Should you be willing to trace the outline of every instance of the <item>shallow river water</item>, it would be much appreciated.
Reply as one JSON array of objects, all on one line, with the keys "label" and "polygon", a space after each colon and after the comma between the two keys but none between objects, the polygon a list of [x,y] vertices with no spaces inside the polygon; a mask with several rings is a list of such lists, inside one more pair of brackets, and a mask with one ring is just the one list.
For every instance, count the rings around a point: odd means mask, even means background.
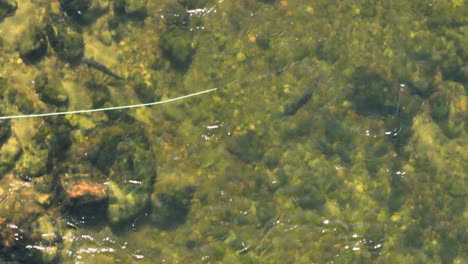
[{"label": "shallow river water", "polygon": [[[0,0],[0,117],[21,116],[0,120],[0,263],[458,263],[468,262],[468,216],[466,179],[468,174],[468,6],[466,1],[282,0]],[[114,107],[163,101],[206,90],[210,92],[161,104],[120,110]],[[30,115],[98,109],[111,108],[103,111],[24,117]]]}]

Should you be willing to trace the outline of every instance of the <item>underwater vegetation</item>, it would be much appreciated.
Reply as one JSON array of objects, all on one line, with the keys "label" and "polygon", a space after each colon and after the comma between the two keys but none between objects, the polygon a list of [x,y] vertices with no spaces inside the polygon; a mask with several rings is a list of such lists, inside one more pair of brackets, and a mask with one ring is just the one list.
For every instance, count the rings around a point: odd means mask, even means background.
[{"label": "underwater vegetation", "polygon": [[117,106],[165,99],[217,86],[218,90],[206,96],[157,107],[0,121],[0,262],[14,263],[360,263],[465,263],[468,256],[467,231],[468,119],[468,7],[465,1],[386,1],[364,0],[324,1],[254,0],[228,1],[196,0],[163,1],[99,0],[0,0],[0,115],[33,114]]}]

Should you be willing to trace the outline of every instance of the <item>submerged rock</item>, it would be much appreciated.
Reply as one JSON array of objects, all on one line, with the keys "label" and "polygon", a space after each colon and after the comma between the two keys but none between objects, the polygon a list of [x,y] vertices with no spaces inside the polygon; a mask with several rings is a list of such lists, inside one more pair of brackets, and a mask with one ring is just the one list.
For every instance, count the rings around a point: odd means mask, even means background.
[{"label": "submerged rock", "polygon": [[77,22],[84,24],[88,24],[92,23],[96,20],[103,15],[108,12],[109,8],[109,1],[101,0],[60,0],[60,7],[66,14]]},{"label": "submerged rock", "polygon": [[1,22],[7,17],[13,15],[18,7],[17,1],[13,0],[0,0],[0,22]]},{"label": "submerged rock", "polygon": [[148,1],[146,0],[116,0],[114,3],[113,7],[114,11],[117,15],[125,15],[135,17],[139,17],[143,18],[146,17],[147,10],[146,7]]},{"label": "submerged rock", "polygon": [[116,152],[115,160],[110,170],[109,181],[107,185],[107,189],[109,196],[108,216],[112,224],[120,223],[131,219],[144,209],[148,207],[153,184],[156,176],[156,162],[151,150],[146,149],[140,144],[134,141],[125,141],[118,144]]},{"label": "submerged rock", "polygon": [[73,17],[74,16],[78,16],[83,14],[86,13],[92,4],[93,0],[60,0],[60,5],[62,10],[66,12],[66,14]]},{"label": "submerged rock", "polygon": [[10,121],[6,120],[1,122],[0,123],[0,147],[6,139],[11,135],[11,126]]},{"label": "submerged rock", "polygon": [[164,12],[165,24],[169,27],[179,27],[183,28],[183,27],[187,28],[190,21],[190,15],[186,8],[183,6],[177,3],[170,3],[164,10],[165,14]]},{"label": "submerged rock", "polygon": [[18,260],[21,259],[23,263],[40,263],[41,251],[33,248],[26,250],[26,245],[30,245],[36,243],[41,237],[30,225],[41,215],[45,214],[45,210],[41,206],[36,203],[34,190],[32,184],[24,184],[24,182],[14,179],[10,173],[0,182],[0,253],[1,257],[0,262],[5,259],[5,257]]},{"label": "submerged rock", "polygon": [[62,247],[61,242],[62,237],[59,231],[63,228],[60,224],[60,219],[57,219],[52,216],[45,214],[36,219],[32,224],[34,228],[36,236],[41,238],[40,241],[35,242],[38,248],[42,248],[41,253],[41,263],[60,263],[60,255]]},{"label": "submerged rock", "polygon": [[18,45],[18,49],[20,56],[25,62],[34,63],[38,61],[43,58],[47,51],[47,45],[48,47],[46,36],[44,30],[37,26],[32,25],[21,34]]},{"label": "submerged rock", "polygon": [[392,85],[388,83],[382,75],[370,69],[360,67],[355,71],[353,78],[353,83],[354,87],[353,92],[349,99],[354,103],[354,107],[359,114],[368,115],[374,115],[387,116],[395,112],[396,92],[392,89]]},{"label": "submerged rock", "polygon": [[60,58],[68,62],[73,63],[78,63],[81,59],[83,57],[85,44],[82,34],[71,27],[63,23],[57,22],[59,23],[50,24],[47,28],[47,35],[50,43],[53,48]]},{"label": "submerged rock", "polygon": [[191,203],[195,190],[195,186],[187,186],[183,188],[175,190],[170,193],[161,193],[156,195],[153,199],[153,212],[151,216],[152,220],[156,226],[165,229],[173,228],[179,225],[184,223],[191,207]]},{"label": "submerged rock", "polygon": [[86,204],[103,202],[107,197],[104,184],[96,181],[90,178],[88,174],[81,174],[83,173],[73,174],[66,173],[60,176],[60,181],[63,191],[66,204],[74,206],[78,206]]},{"label": "submerged rock", "polygon": [[38,147],[39,148],[24,148],[24,151],[20,158],[16,164],[13,171],[16,177],[22,180],[27,181],[33,180],[32,178],[40,176],[45,173],[48,164],[49,154],[49,150]]},{"label": "submerged rock", "polygon": [[192,46],[192,33],[189,31],[183,30],[179,28],[175,28],[167,31],[161,36],[160,47],[162,51],[164,56],[170,61],[172,66],[178,71],[185,72],[189,67],[193,57],[194,50]]},{"label": "submerged rock", "polygon": [[[4,100],[5,103],[13,104],[15,102],[15,98],[17,94],[17,90],[15,89],[10,86],[10,81],[6,78],[0,77],[0,100]],[[3,112],[7,109],[7,104],[0,104],[0,111]]]},{"label": "submerged rock", "polygon": [[251,163],[259,161],[262,159],[265,153],[265,141],[262,136],[255,131],[249,130],[244,134],[237,136],[233,137],[227,148],[230,152],[242,161],[246,163]]},{"label": "submerged rock", "polygon": [[81,163],[78,165],[69,163],[62,168],[62,172],[58,174],[59,190],[57,199],[61,204],[61,210],[68,216],[68,220],[76,225],[91,225],[100,223],[106,219],[105,215],[107,206],[107,201],[108,197],[104,181],[105,177],[100,171],[86,163]]},{"label": "submerged rock", "polygon": [[0,151],[0,178],[2,178],[5,172],[9,171],[10,169],[14,167],[16,160],[20,157],[21,153],[22,153],[20,144],[16,137],[11,137],[1,146]]},{"label": "submerged rock", "polygon": [[462,136],[467,132],[468,116],[467,96],[465,94],[465,87],[460,83],[449,81],[439,81],[436,85],[436,90],[432,96],[428,100],[429,103],[431,116],[443,130],[445,134],[451,137]]},{"label": "submerged rock", "polygon": [[56,80],[50,80],[47,75],[41,74],[35,78],[35,91],[39,94],[40,98],[43,102],[57,106],[66,106],[68,103],[68,96],[66,92],[61,85],[60,81]]}]

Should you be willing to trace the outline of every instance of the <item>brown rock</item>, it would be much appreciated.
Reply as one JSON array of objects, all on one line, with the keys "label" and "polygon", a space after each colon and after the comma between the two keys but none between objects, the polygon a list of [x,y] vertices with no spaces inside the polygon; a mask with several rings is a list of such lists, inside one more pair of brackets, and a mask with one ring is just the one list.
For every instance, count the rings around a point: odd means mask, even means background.
[{"label": "brown rock", "polygon": [[78,173],[74,174],[65,173],[65,174],[61,176],[61,185],[65,195],[65,201],[73,205],[82,205],[90,203],[98,203],[103,201],[107,199],[107,195],[104,184],[93,180],[89,178],[87,174]]}]

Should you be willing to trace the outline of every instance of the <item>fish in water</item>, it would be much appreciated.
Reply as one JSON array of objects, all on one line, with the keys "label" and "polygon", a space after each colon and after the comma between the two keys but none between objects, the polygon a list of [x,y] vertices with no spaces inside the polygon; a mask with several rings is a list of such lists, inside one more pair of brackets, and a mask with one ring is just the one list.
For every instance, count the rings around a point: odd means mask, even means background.
[{"label": "fish in water", "polygon": [[109,68],[102,64],[98,62],[93,59],[82,58],[81,61],[81,62],[89,67],[97,70],[103,73],[119,80],[124,80],[124,78],[110,70]]}]

